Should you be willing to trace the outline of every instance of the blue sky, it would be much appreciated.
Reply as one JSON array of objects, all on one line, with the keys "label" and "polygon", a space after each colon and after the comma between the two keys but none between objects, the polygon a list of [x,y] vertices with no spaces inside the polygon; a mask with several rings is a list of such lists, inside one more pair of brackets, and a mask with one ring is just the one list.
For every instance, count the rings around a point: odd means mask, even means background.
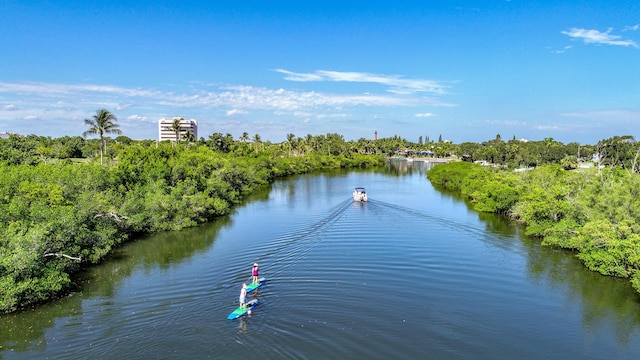
[{"label": "blue sky", "polygon": [[640,1],[501,1],[266,1],[262,0],[176,1],[57,1],[1,0],[0,13],[0,131],[56,137],[80,135],[87,129],[82,121],[104,107],[116,115],[123,134],[135,139],[156,139],[159,118],[181,117],[198,120],[200,138],[218,132],[238,137],[244,132],[275,142],[285,141],[288,132],[300,137],[338,132],[348,140],[364,138],[400,136],[414,142],[422,138],[480,142],[500,136],[541,140],[548,137],[566,143],[595,144],[598,140],[618,135],[637,135],[640,128]]}]

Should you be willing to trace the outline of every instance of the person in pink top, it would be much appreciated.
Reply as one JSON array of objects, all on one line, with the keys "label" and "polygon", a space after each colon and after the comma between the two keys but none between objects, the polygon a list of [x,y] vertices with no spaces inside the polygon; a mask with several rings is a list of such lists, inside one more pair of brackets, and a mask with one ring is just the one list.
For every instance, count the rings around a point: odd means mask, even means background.
[{"label": "person in pink top", "polygon": [[259,272],[259,268],[257,263],[255,263],[253,264],[252,273],[252,279],[253,283],[258,283]]}]

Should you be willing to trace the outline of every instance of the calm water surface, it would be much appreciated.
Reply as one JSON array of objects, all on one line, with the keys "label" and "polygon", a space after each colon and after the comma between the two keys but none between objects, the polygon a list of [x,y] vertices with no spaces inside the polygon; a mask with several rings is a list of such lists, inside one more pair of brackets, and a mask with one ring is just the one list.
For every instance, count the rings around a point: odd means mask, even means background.
[{"label": "calm water surface", "polygon": [[[120,248],[106,263],[91,270],[80,282],[80,291],[65,298],[26,312],[0,317],[0,359],[237,359],[363,359],[637,359],[640,355],[640,301],[627,282],[589,273],[568,253],[540,247],[537,241],[523,237],[521,229],[496,216],[472,212],[461,199],[434,190],[424,176],[429,164],[400,162],[381,171],[341,172],[306,175],[278,182],[253,197],[230,216],[198,228],[152,236]],[[268,281],[259,291],[260,303],[251,316],[230,322],[226,317],[236,307],[241,284],[249,278],[252,263],[257,262]],[[350,195],[354,186],[366,186],[370,202],[353,204]]]}]

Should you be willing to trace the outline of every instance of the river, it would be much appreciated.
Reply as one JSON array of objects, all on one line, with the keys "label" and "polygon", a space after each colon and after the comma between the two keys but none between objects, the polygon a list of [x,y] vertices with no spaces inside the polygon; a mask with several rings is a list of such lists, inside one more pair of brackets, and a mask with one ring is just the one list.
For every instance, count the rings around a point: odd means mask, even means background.
[{"label": "river", "polygon": [[[424,176],[430,163],[394,161],[386,169],[353,171],[343,170],[298,176],[278,181],[256,194],[228,216],[202,226],[181,231],[158,234],[126,244],[78,280],[78,292],[28,311],[0,316],[0,359],[364,359],[636,359],[640,354],[640,298],[626,281],[590,273],[568,252],[541,247],[538,240],[524,236],[522,228],[497,215],[477,213],[456,196],[435,190]],[[267,281],[255,295],[261,301],[250,316],[230,321],[226,316],[236,307],[242,282],[248,280],[253,262],[258,262]],[[355,186],[365,186],[370,200],[366,203],[353,203],[351,193]]]}]

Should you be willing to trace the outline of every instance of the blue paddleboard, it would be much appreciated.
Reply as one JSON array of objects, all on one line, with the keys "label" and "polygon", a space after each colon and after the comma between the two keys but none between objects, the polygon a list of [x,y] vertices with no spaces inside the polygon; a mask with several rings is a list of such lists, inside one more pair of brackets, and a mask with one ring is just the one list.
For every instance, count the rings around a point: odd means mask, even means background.
[{"label": "blue paddleboard", "polygon": [[238,318],[244,315],[248,312],[249,309],[253,309],[258,303],[258,299],[252,299],[252,300],[248,302],[244,308],[239,307],[229,314],[228,319],[229,320],[233,320]]},{"label": "blue paddleboard", "polygon": [[257,283],[249,282],[247,285],[247,292],[250,292],[256,289],[262,285],[266,280],[266,278],[264,277],[260,277],[262,278],[259,278]]}]

